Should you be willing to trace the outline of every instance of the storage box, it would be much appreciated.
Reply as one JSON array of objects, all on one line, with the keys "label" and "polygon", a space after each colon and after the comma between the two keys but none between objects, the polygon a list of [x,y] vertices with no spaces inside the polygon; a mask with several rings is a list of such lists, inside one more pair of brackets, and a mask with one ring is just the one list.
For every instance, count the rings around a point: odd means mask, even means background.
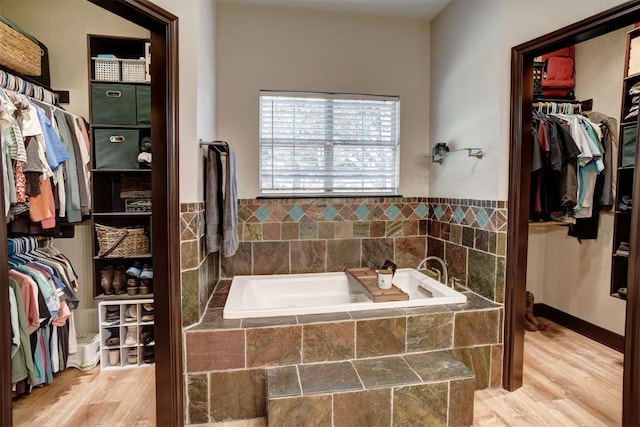
[{"label": "storage box", "polygon": [[94,135],[95,169],[139,169],[139,165],[137,158],[139,151],[139,131],[132,129],[95,129]]},{"label": "storage box", "polygon": [[108,81],[120,81],[120,63],[118,59],[114,58],[94,58],[94,76],[95,80]]},{"label": "storage box", "polygon": [[635,166],[636,149],[637,133],[637,124],[632,124],[634,125],[625,126],[622,131],[622,143],[621,158],[620,167],[630,167]]},{"label": "storage box", "polygon": [[150,86],[146,85],[136,86],[136,120],[138,125],[151,125],[151,113],[150,90]]},{"label": "storage box", "polygon": [[121,59],[122,73],[122,81],[129,82],[144,82],[146,74],[145,71],[145,59]]},{"label": "storage box", "polygon": [[100,360],[100,339],[99,334],[95,333],[90,334],[77,336],[77,349],[76,353],[70,354],[67,360],[67,367],[71,367],[76,368],[82,371],[86,371],[95,368]]},{"label": "storage box", "polygon": [[109,124],[122,125],[136,125],[137,121],[136,100],[136,87],[133,85],[108,84],[99,83],[97,84],[92,84],[92,122],[96,125],[105,125]]}]

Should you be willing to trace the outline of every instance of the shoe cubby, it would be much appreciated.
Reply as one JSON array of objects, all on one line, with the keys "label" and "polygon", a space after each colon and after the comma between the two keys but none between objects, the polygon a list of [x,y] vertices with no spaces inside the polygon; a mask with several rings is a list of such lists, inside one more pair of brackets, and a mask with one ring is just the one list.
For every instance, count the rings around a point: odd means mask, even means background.
[{"label": "shoe cubby", "polygon": [[137,299],[133,300],[100,301],[98,305],[100,329],[101,361],[101,370],[108,370],[141,367],[153,364],[155,359],[154,316],[153,299]]}]

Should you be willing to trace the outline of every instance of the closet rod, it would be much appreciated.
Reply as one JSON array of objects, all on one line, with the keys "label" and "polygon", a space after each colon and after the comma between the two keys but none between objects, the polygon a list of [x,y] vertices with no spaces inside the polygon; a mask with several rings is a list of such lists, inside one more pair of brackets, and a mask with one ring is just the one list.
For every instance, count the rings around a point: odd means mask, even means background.
[{"label": "closet rod", "polygon": [[545,103],[568,104],[579,104],[582,111],[593,111],[593,99],[588,99],[583,101],[575,100],[552,99],[546,98],[535,98],[532,107],[538,107],[539,103]]},{"label": "closet rod", "polygon": [[[0,86],[5,89],[28,96],[40,101],[47,102],[52,104],[69,103],[70,100],[69,91],[54,90],[27,76],[19,76],[14,74],[1,66],[0,67],[0,73],[4,75],[0,79],[2,82]],[[46,93],[52,93],[51,99],[53,102],[49,102],[50,100],[43,96],[37,96],[35,89],[31,91],[33,93],[27,93],[29,85],[32,87],[37,87],[42,95]]]}]

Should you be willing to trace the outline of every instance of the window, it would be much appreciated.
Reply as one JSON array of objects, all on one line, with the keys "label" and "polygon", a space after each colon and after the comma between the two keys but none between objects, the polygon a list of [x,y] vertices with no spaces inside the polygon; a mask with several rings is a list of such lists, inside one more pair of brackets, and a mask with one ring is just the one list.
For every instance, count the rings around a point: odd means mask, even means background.
[{"label": "window", "polygon": [[399,97],[390,97],[343,94],[282,92],[260,91],[260,191],[262,195],[371,195],[390,195],[398,193],[399,103]]}]

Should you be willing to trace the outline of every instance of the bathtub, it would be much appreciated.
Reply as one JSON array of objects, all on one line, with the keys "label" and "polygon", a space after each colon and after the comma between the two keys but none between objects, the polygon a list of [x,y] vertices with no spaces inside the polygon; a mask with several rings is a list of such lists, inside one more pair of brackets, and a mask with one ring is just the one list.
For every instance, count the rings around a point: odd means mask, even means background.
[{"label": "bathtub", "polygon": [[393,278],[393,284],[409,294],[409,300],[376,303],[370,300],[361,290],[358,284],[349,279],[344,272],[269,275],[235,276],[232,281],[228,297],[223,310],[223,318],[231,319],[345,312],[390,308],[416,307],[430,305],[463,303],[467,300],[465,295],[450,288],[414,269],[408,268],[399,268]]}]

